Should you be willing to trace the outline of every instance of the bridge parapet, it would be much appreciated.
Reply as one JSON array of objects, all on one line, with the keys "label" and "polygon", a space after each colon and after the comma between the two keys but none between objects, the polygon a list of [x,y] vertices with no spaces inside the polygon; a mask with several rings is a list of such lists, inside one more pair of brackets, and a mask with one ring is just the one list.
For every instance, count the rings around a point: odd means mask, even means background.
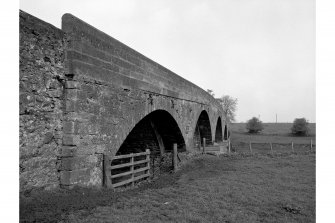
[{"label": "bridge parapet", "polygon": [[70,14],[65,14],[62,18],[62,30],[67,33],[70,39],[66,55],[68,74],[89,76],[89,77],[120,86],[127,89],[134,89],[135,88],[150,92],[180,99],[187,100],[209,105],[219,108],[219,105],[214,98],[201,88],[183,78],[166,68],[99,30]]}]

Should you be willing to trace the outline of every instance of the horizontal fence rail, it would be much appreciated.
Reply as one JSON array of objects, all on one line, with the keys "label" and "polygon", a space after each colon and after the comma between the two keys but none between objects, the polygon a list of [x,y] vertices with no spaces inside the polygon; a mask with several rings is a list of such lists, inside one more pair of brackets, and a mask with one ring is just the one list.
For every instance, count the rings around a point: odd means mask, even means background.
[{"label": "horizontal fence rail", "polygon": [[270,154],[277,153],[284,153],[291,152],[295,153],[308,152],[312,152],[316,150],[316,145],[311,139],[310,143],[296,143],[292,142],[282,143],[275,142],[277,143],[271,142],[245,142],[231,143],[231,148],[232,152],[245,153],[272,153]]},{"label": "horizontal fence rail", "polygon": [[[150,177],[150,151],[148,148],[145,152],[135,153],[128,154],[115,156],[111,159],[112,158],[104,154],[104,168],[105,182],[104,182],[107,187],[116,188],[131,183],[133,186],[136,181],[149,177]],[[142,156],[146,158],[135,161],[135,159]],[[120,164],[113,164],[113,161],[117,163]]]},{"label": "horizontal fence rail", "polygon": [[203,140],[203,153],[215,154],[216,155],[227,153],[230,151],[230,139],[226,140],[224,140],[218,143],[214,143],[213,145],[206,145],[205,141],[205,137]]}]

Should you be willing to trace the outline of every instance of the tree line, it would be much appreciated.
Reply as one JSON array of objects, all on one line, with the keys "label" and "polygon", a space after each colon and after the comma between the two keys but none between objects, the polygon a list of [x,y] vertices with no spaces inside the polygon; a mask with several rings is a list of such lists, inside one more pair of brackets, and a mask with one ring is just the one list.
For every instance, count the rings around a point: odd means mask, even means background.
[{"label": "tree line", "polygon": [[[208,93],[218,101],[222,107],[225,118],[227,123],[231,123],[235,122],[238,101],[237,98],[232,97],[228,95],[223,95],[219,98],[215,98],[215,94],[214,94],[213,90],[208,89],[207,92]],[[308,122],[305,118],[296,118],[293,123],[293,124],[291,128],[291,132],[293,135],[302,136],[308,135],[309,131]],[[256,117],[252,117],[251,119],[247,121],[246,126],[246,128],[250,134],[256,134],[260,132],[264,129],[264,127],[261,120],[260,119]]]}]

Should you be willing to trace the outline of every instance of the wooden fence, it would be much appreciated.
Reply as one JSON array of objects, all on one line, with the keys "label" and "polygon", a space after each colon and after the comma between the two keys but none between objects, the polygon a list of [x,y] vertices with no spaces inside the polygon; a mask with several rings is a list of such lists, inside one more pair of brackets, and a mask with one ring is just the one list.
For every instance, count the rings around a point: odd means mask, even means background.
[{"label": "wooden fence", "polygon": [[312,140],[310,140],[310,143],[296,143],[292,142],[288,143],[282,143],[262,142],[254,142],[250,141],[249,143],[238,143],[234,145],[232,150],[235,152],[251,152],[249,153],[262,152],[270,153],[279,152],[306,152],[310,151],[311,152],[315,151],[316,144],[315,143],[314,145]]},{"label": "wooden fence", "polygon": [[[144,152],[127,154],[125,155],[114,156],[112,160],[108,155],[104,155],[104,173],[105,185],[108,187],[114,188],[122,186],[131,183],[133,186],[136,181],[141,179],[146,178],[150,176],[150,150],[148,149]],[[135,161],[135,158],[145,156],[145,159],[142,159]],[[117,161],[118,164],[113,165],[113,161]],[[125,169],[131,169],[126,171]]]},{"label": "wooden fence", "polygon": [[295,152],[293,153],[302,152],[307,152],[307,151],[311,152],[315,151],[316,145],[311,138],[310,143],[296,143],[292,142],[288,143],[283,143],[261,142],[254,142],[250,141],[249,143],[244,142],[240,142],[232,146],[230,139],[222,141],[220,144],[214,145],[206,145],[205,137],[204,139],[203,137],[202,152],[205,153],[213,154],[217,155],[225,153],[236,152],[243,153],[247,152],[254,153],[266,152],[264,153],[285,152]]},{"label": "wooden fence", "polygon": [[206,153],[218,155],[220,154],[227,153],[230,151],[230,140],[224,140],[218,144],[216,145],[206,145],[206,141],[204,137],[203,139],[203,153]]}]

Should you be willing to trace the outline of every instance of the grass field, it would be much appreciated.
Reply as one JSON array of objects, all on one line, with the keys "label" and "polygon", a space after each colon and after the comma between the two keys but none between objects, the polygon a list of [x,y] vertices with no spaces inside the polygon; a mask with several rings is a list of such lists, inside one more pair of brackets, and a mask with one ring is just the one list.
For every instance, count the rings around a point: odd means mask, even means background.
[{"label": "grass field", "polygon": [[240,152],[249,152],[249,143],[252,143],[253,152],[267,153],[271,152],[270,147],[270,143],[273,143],[273,151],[281,153],[286,152],[291,152],[291,143],[294,142],[294,147],[296,152],[304,152],[310,149],[309,145],[312,139],[313,145],[314,150],[316,146],[316,123],[310,123],[309,126],[310,131],[308,136],[295,136],[291,134],[292,123],[263,123],[264,128],[263,131],[257,134],[249,134],[245,127],[247,123],[234,123],[230,125],[231,135],[231,142],[233,151]]},{"label": "grass field", "polygon": [[[262,134],[269,135],[276,135],[289,136],[291,132],[292,123],[263,123],[264,129],[262,132]],[[246,125],[246,123],[234,123],[230,125],[230,127],[233,132],[242,133],[246,133],[247,131],[245,127]],[[311,136],[315,136],[316,132],[316,123],[309,123],[309,125],[308,125],[310,130],[309,135]]]},{"label": "grass field", "polygon": [[89,222],[315,222],[315,153],[305,153],[304,154],[250,155],[237,154],[217,157],[206,155],[197,158],[186,165],[176,173],[163,176],[154,182],[141,185],[137,188],[122,192],[115,192],[108,190],[97,191],[80,189],[66,192],[44,192],[22,198],[20,204],[20,213],[21,221],[36,221]]},{"label": "grass field", "polygon": [[310,123],[309,125],[310,131],[308,136],[292,136],[290,128],[292,127],[292,123],[263,123],[264,128],[263,131],[258,134],[249,134],[245,127],[247,123],[232,123],[230,127],[232,139],[231,140],[236,143],[242,142],[249,143],[249,141],[256,142],[260,142],[285,143],[289,143],[293,142],[299,144],[306,144],[310,143],[311,138],[315,144],[316,137],[316,123]]}]

